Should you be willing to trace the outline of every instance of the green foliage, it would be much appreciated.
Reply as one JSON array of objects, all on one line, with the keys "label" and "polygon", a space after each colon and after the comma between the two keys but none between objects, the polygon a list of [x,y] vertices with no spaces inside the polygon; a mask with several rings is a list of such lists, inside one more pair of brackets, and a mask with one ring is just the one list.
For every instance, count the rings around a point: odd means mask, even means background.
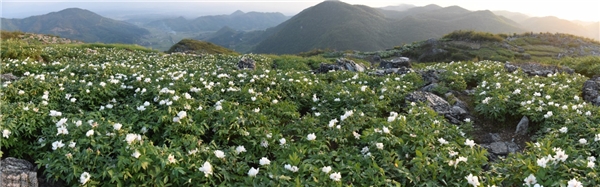
[{"label": "green foliage", "polygon": [[10,31],[0,30],[0,39],[4,40],[15,39],[20,39],[20,36],[26,34],[20,31]]},{"label": "green foliage", "polygon": [[600,75],[600,57],[596,56],[588,56],[584,57],[574,57],[576,58],[568,57],[557,60],[556,59],[545,61],[544,63],[555,65],[565,66],[574,69],[575,72],[584,75],[588,77],[592,77]]},{"label": "green foliage", "polygon": [[275,69],[288,70],[307,71],[317,69],[320,65],[320,64],[325,62],[329,62],[330,60],[324,58],[319,56],[316,56],[305,58],[299,56],[289,55],[282,55],[280,56],[272,55],[267,56],[272,59],[273,63],[273,66]]},{"label": "green foliage", "polygon": [[181,52],[201,54],[237,54],[236,52],[226,48],[213,44],[209,42],[201,41],[190,39],[183,39],[174,45],[167,51],[166,52],[168,53]]},{"label": "green foliage", "polygon": [[[446,119],[421,103],[407,103],[404,99],[406,95],[421,88],[424,84],[420,74],[414,72],[402,75],[373,76],[363,73],[340,71],[318,74],[307,72],[313,65],[328,60],[318,55],[306,58],[295,56],[232,55],[208,54],[199,59],[196,55],[182,54],[163,55],[157,52],[119,46],[90,48],[77,45],[40,46],[40,53],[51,61],[45,63],[29,59],[3,58],[2,73],[12,73],[22,79],[1,85],[0,150],[4,156],[32,158],[48,179],[65,181],[67,185],[112,186],[292,186],[385,186],[390,184],[400,186],[468,186],[466,176],[476,175],[483,186],[518,186],[532,173],[543,186],[562,185],[573,179],[580,181],[586,186],[598,186],[596,169],[588,167],[590,156],[598,157],[600,134],[600,107],[587,104],[579,97],[584,77],[580,75],[556,74],[549,77],[529,77],[520,71],[508,75],[501,62],[459,62],[430,64],[423,70],[444,69],[439,78],[445,87],[459,91],[474,86],[475,113],[500,121],[507,117],[528,116],[536,133],[537,140],[521,153],[512,154],[495,162],[488,162],[486,149],[471,143],[469,130],[473,124],[469,122],[459,125],[449,124]],[[237,63],[242,57],[254,59],[258,65],[256,71],[237,70]],[[568,155],[565,162],[553,158],[545,168],[538,164],[538,159],[558,155],[562,150]],[[89,181],[80,181],[85,172],[90,174]],[[255,176],[248,176],[252,168],[259,169]],[[272,69],[271,64],[278,64],[278,68]]]},{"label": "green foliage", "polygon": [[466,41],[488,42],[501,42],[505,39],[498,34],[494,34],[486,32],[482,32],[472,31],[473,30],[466,31],[458,30],[445,35],[441,38],[446,39],[448,39]]}]

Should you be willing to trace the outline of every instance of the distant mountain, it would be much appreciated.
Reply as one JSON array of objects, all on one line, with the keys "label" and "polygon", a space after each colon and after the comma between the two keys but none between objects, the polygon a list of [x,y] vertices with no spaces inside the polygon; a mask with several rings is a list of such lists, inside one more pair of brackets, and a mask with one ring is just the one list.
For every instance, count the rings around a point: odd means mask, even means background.
[{"label": "distant mountain", "polygon": [[500,10],[498,11],[491,11],[495,14],[501,16],[503,16],[516,22],[521,22],[530,18],[532,17],[525,14],[516,12],[513,12]]},{"label": "distant mountain", "polygon": [[187,32],[210,31],[216,31],[226,26],[238,30],[261,30],[278,25],[289,18],[280,13],[273,13],[251,12],[245,13],[239,10],[229,15],[203,16],[190,20],[180,17],[153,21],[144,25],[146,27],[162,29],[168,31]]},{"label": "distant mountain", "polygon": [[268,31],[263,30],[247,31],[236,30],[226,26],[213,34],[206,37],[201,37],[195,38],[202,40],[210,42],[236,51],[242,53],[247,53],[251,51],[255,45],[259,43],[265,39],[265,33],[270,30],[266,30]]},{"label": "distant mountain", "polygon": [[589,28],[573,22],[555,17],[551,16],[547,17],[533,17],[528,19],[521,22],[521,25],[529,31],[536,32],[564,33],[576,35],[590,38],[600,40],[600,33],[598,33],[598,28],[594,29],[593,25]]},{"label": "distant mountain", "polygon": [[136,43],[145,35],[149,34],[148,30],[136,26],[127,22],[119,21],[104,17],[87,10],[76,8],[71,8],[60,11],[38,16],[34,16],[22,19],[6,19],[2,18],[2,30],[16,31],[17,30],[25,32],[48,34],[56,35],[65,38],[73,39],[88,42],[117,43]]},{"label": "distant mountain", "polygon": [[416,7],[415,5],[409,4],[399,4],[401,5],[391,6],[382,7],[379,9],[388,10],[399,11],[403,11]]},{"label": "distant mountain", "polygon": [[455,30],[473,30],[497,33],[505,33],[524,32],[516,22],[495,15],[489,11],[478,11],[472,12],[457,6],[443,8],[436,5],[430,5],[423,7],[416,7],[392,15],[390,10],[376,9],[360,5],[351,5],[341,2],[326,1],[304,10],[287,21],[274,28],[276,32],[257,45],[254,52],[261,53],[297,53],[317,48],[323,49],[373,51],[431,38],[437,38]]}]

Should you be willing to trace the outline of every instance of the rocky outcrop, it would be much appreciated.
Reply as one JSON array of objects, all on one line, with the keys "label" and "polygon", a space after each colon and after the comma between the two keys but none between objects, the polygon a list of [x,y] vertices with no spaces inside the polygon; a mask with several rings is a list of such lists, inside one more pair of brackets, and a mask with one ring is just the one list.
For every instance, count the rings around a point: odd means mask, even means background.
[{"label": "rocky outcrop", "polygon": [[527,116],[523,116],[519,123],[517,125],[515,132],[515,134],[520,135],[526,135],[528,131],[529,123],[529,118],[528,120]]},{"label": "rocky outcrop", "polygon": [[36,169],[33,164],[25,160],[8,157],[0,162],[0,187],[38,187],[38,182]]},{"label": "rocky outcrop", "polygon": [[389,60],[382,60],[379,65],[379,67],[384,69],[397,68],[405,67],[406,68],[410,68],[412,67],[408,57],[399,57]]},{"label": "rocky outcrop", "polygon": [[11,73],[6,73],[8,74],[2,74],[0,75],[0,79],[2,82],[9,81],[14,81],[19,79],[19,77],[15,76]]},{"label": "rocky outcrop", "polygon": [[588,102],[592,103],[593,105],[600,106],[600,75],[595,77],[588,80],[584,83],[582,91],[583,99]]},{"label": "rocky outcrop", "polygon": [[252,59],[245,57],[244,57],[240,59],[237,65],[238,67],[238,69],[250,69],[254,70],[256,67],[256,62]]},{"label": "rocky outcrop", "polygon": [[370,75],[382,76],[392,74],[401,74],[399,75],[406,74],[412,72],[413,72],[413,70],[409,68],[403,67],[399,67],[401,68],[393,68],[380,70],[376,70],[373,72],[369,72]]},{"label": "rocky outcrop", "polygon": [[523,72],[530,76],[541,76],[545,77],[549,75],[549,74],[560,73],[564,73],[573,74],[574,70],[570,68],[566,67],[549,65],[544,65],[536,63],[527,63],[519,64],[509,63],[507,62],[504,67],[507,72],[511,73],[515,71],[520,68]]},{"label": "rocky outcrop", "polygon": [[330,71],[344,70],[356,72],[364,72],[366,68],[364,66],[357,63],[352,60],[347,59],[343,58],[339,58],[337,59],[336,60],[336,64],[329,64],[321,63],[320,67],[316,71],[316,73],[326,73]]},{"label": "rocky outcrop", "polygon": [[466,108],[463,108],[457,105],[451,106],[447,101],[440,97],[432,93],[420,91],[416,91],[409,94],[404,99],[409,102],[420,102],[425,103],[437,113],[444,116],[451,123],[455,124],[459,124],[471,116]]}]

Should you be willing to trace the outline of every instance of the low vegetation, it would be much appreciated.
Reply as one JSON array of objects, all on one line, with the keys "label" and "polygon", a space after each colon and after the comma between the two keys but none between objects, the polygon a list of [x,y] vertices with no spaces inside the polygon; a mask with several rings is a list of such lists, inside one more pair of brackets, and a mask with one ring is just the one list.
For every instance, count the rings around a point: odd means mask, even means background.
[{"label": "low vegetation", "polygon": [[167,51],[166,52],[168,53],[181,52],[199,54],[237,54],[236,52],[226,48],[213,44],[209,42],[201,41],[190,39],[183,39],[174,45]]}]

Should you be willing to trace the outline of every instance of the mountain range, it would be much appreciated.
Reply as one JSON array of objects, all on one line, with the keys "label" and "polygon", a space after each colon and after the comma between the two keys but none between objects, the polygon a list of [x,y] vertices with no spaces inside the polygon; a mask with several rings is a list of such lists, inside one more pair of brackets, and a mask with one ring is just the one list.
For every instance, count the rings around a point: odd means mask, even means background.
[{"label": "mountain range", "polygon": [[307,9],[274,28],[276,32],[257,45],[254,52],[259,53],[297,53],[317,48],[323,49],[372,51],[379,50],[406,43],[440,37],[455,30],[473,30],[497,33],[519,33],[527,31],[513,21],[496,15],[489,11],[470,11],[457,6],[441,7],[434,5],[412,8],[405,11],[382,10],[360,5],[352,5],[337,1],[326,1]]},{"label": "mountain range", "polygon": [[73,8],[38,16],[34,16],[22,19],[2,19],[2,29],[49,34],[86,42],[127,43],[140,44],[146,46],[171,46],[182,38],[190,38],[207,41],[243,53],[272,53],[281,54],[298,53],[318,49],[376,51],[431,38],[440,38],[446,34],[458,30],[469,30],[505,34],[538,32],[565,33],[600,40],[600,22],[589,23],[569,21],[553,17],[532,17],[520,13],[504,11],[470,11],[458,6],[443,7],[436,5],[430,5],[419,7],[405,4],[378,8],[374,8],[362,5],[352,5],[338,1],[325,1],[306,9],[290,18],[280,13],[243,12],[237,11],[228,15],[203,16],[193,19],[178,17],[162,19],[139,19],[133,24],[104,17],[87,10]]},{"label": "mountain range", "polygon": [[87,10],[76,8],[71,8],[38,16],[33,16],[22,19],[1,19],[1,26],[2,30],[15,31],[17,30],[25,32],[48,34],[56,35],[64,38],[68,38],[88,42],[119,43],[136,43],[140,41],[143,36],[149,34],[148,30],[123,21],[119,21],[104,17]]},{"label": "mountain range", "polygon": [[267,28],[275,26],[288,19],[289,18],[281,13],[273,13],[251,12],[245,13],[239,10],[229,15],[203,16],[190,20],[181,17],[165,19],[153,21],[144,25],[146,27],[162,29],[167,31],[186,32],[209,31],[216,31],[224,27],[229,27],[238,30],[263,30]]}]

